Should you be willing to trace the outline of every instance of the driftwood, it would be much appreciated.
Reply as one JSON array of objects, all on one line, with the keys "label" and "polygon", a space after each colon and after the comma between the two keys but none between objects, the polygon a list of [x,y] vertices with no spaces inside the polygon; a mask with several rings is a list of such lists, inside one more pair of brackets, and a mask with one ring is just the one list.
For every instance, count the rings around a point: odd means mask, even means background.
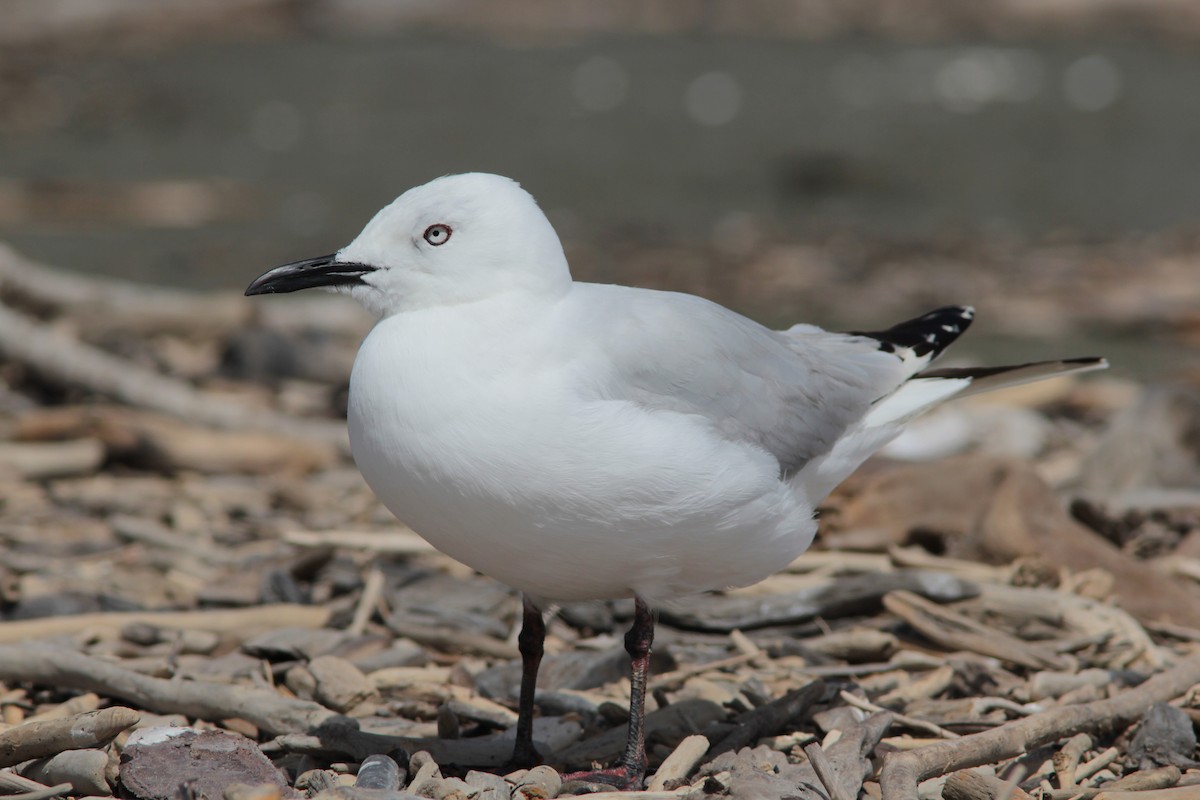
[{"label": "driftwood", "polygon": [[359,334],[370,324],[356,304],[322,296],[292,299],[285,303],[257,304],[249,302],[238,292],[199,292],[171,289],[55,269],[22,256],[8,245],[0,244],[0,292],[42,309],[51,309],[91,327],[114,328],[143,331],[217,334],[246,327],[256,321],[283,329],[318,326],[325,330]]},{"label": "driftwood", "polygon": [[328,609],[310,606],[290,605],[267,605],[242,609],[177,612],[114,612],[0,622],[0,643],[30,641],[105,629],[117,632],[131,625],[149,625],[157,628],[201,630],[224,634],[236,634],[241,638],[248,638],[264,631],[287,627],[303,627],[320,628],[328,621],[330,614]]},{"label": "driftwood", "polygon": [[[0,548],[0,721],[18,735],[116,703],[136,707],[149,727],[190,725],[242,734],[279,766],[303,765],[293,787],[330,800],[464,796],[487,800],[556,795],[562,779],[551,766],[508,774],[519,657],[513,636],[515,596],[450,561],[389,517],[336,446],[292,433],[243,436],[263,408],[279,408],[276,419],[343,431],[323,418],[337,397],[309,364],[346,357],[356,329],[318,320],[293,343],[278,332],[294,304],[221,295],[158,294],[101,280],[10,269],[0,249],[0,347],[17,354],[0,387]],[[945,797],[1024,797],[1014,784],[1054,800],[1155,793],[1186,798],[1200,773],[1189,768],[1195,747],[1159,736],[1164,762],[1149,760],[1131,742],[1155,739],[1147,725],[1123,729],[1155,678],[1118,714],[1096,702],[1200,650],[1200,631],[1177,624],[1151,624],[1111,604],[1120,576],[1070,570],[1051,557],[984,566],[949,545],[936,525],[881,538],[861,526],[842,535],[875,552],[809,552],[758,586],[681,602],[665,609],[650,689],[657,704],[649,750],[651,790],[610,797],[905,797],[920,776],[946,777]],[[536,744],[547,765],[574,769],[617,756],[625,738],[628,662],[620,643],[629,603],[566,604],[550,621],[537,698]],[[1152,570],[1172,565],[1173,580],[1200,592],[1200,520],[1193,491],[1179,509],[1161,504],[1088,512],[1115,558]],[[0,794],[131,793],[110,774],[112,746],[67,750],[19,766],[39,784],[0,769]],[[1073,390],[1056,395],[1063,409],[1020,409],[1083,436],[1056,436],[1034,466],[1063,488],[1117,403],[1095,405]],[[954,498],[972,520],[985,498],[992,534],[1029,517],[1018,490],[975,497],[958,476],[986,471],[991,457],[967,457],[938,474],[930,509]],[[831,543],[844,499],[882,491],[869,477],[899,468],[878,460],[823,511],[820,547]],[[281,800],[293,786],[227,788],[225,800]],[[187,421],[112,402],[113,397],[187,415]],[[1040,496],[1063,506],[1076,490],[1042,488]],[[1200,723],[1195,698],[1186,698],[1176,713]],[[179,610],[108,614],[107,609],[144,608]],[[881,499],[913,499],[908,486]],[[255,374],[280,382],[250,386]],[[874,767],[886,759],[882,788]]]},{"label": "driftwood", "polygon": [[134,406],[163,412],[181,419],[225,429],[259,429],[336,445],[344,449],[348,447],[344,424],[303,419],[265,409],[256,409],[199,390],[182,381],[151,370],[124,358],[68,337],[0,304],[0,352],[63,384],[83,386],[100,395]]},{"label": "driftwood", "polygon": [[737,727],[724,738],[714,745],[709,754],[710,758],[721,753],[740,749],[762,737],[775,734],[791,720],[822,699],[829,687],[822,681],[817,680],[791,691],[782,697],[739,716],[736,721]]},{"label": "driftwood", "polygon": [[811,589],[765,596],[727,596],[699,595],[678,601],[662,609],[659,616],[666,622],[685,629],[727,633],[735,629],[748,630],[774,625],[796,624],[820,617],[827,619],[876,611],[887,593],[905,590],[945,602],[973,596],[979,591],[975,586],[950,575],[918,570],[904,570],[883,574],[859,575],[821,584]]},{"label": "driftwood", "polygon": [[112,792],[109,776],[115,773],[116,754],[110,749],[71,749],[25,764],[21,769],[25,775],[45,784],[54,785],[69,783],[73,788],[75,794],[86,796],[105,795]]},{"label": "driftwood", "polygon": [[170,680],[146,676],[61,647],[34,644],[18,646],[0,646],[0,682],[26,682],[88,690],[115,697],[159,713],[181,713],[197,718],[217,721],[238,716],[272,735],[313,730],[335,714],[317,703],[290,699],[273,690],[221,684]]},{"label": "driftwood", "polygon": [[931,640],[946,648],[969,650],[1034,669],[1061,667],[1063,660],[1037,644],[1025,642],[981,624],[907,591],[895,591],[883,596],[883,603],[886,608]]},{"label": "driftwood", "polygon": [[48,800],[68,794],[75,790],[71,783],[63,783],[53,786],[44,786],[35,783],[39,788],[5,795],[6,800]]},{"label": "driftwood", "polygon": [[943,788],[942,797],[946,800],[1032,800],[1031,796],[1016,786],[975,770],[962,770],[949,776]]},{"label": "driftwood", "polygon": [[831,800],[853,800],[857,793],[851,794],[842,785],[835,772],[832,764],[819,744],[814,742],[804,747],[804,752],[808,757],[811,766],[821,783],[829,793]]},{"label": "driftwood", "polygon": [[902,753],[890,754],[885,761],[881,777],[881,788],[890,800],[916,800],[918,781],[947,772],[990,763],[1017,756],[1043,744],[1079,733],[1118,729],[1135,722],[1151,704],[1178,697],[1200,681],[1200,656],[1193,656],[1168,670],[1153,677],[1137,688],[1126,690],[1112,698],[1083,705],[1060,707],[1008,723],[992,730]]},{"label": "driftwood", "polygon": [[678,788],[692,772],[709,748],[709,740],[698,733],[684,739],[664,761],[648,783],[647,788],[652,791]]},{"label": "driftwood", "polygon": [[136,724],[141,715],[129,708],[114,707],[59,720],[26,723],[0,733],[0,767],[6,767],[26,761],[51,756],[69,749],[85,749],[108,743],[118,734]]},{"label": "driftwood", "polygon": [[13,469],[20,477],[30,480],[41,480],[89,474],[97,469],[104,460],[105,450],[102,442],[94,438],[82,438],[67,441],[35,443],[0,443],[0,469]]}]

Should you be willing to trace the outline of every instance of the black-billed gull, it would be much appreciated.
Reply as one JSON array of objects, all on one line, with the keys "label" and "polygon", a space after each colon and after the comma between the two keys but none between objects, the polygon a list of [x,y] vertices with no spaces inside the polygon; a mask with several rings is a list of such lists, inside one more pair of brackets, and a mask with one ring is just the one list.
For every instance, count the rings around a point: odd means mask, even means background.
[{"label": "black-billed gull", "polygon": [[811,544],[816,530],[814,507],[861,463],[898,434],[905,422],[952,397],[1105,365],[1102,359],[1073,359],[1000,368],[926,370],[927,365],[969,326],[974,312],[967,306],[946,307],[880,332],[833,333],[806,324],[776,332],[714,303],[686,294],[573,281],[558,236],[532,197],[510,178],[477,173],[443,177],[408,191],[378,213],[354,241],[336,253],[269,270],[249,286],[247,295],[323,287],[348,293],[381,318],[362,344],[352,371],[348,418],[352,453],[368,484],[393,513],[444,553],[525,593],[521,650],[524,666],[514,760],[529,764],[538,758],[532,739],[535,682],[545,633],[542,609],[552,602],[633,597],[637,613],[625,643],[633,663],[628,746],[618,766],[586,776],[626,788],[639,786],[645,770],[643,711],[655,604],[676,596],[755,583],[788,564]]}]

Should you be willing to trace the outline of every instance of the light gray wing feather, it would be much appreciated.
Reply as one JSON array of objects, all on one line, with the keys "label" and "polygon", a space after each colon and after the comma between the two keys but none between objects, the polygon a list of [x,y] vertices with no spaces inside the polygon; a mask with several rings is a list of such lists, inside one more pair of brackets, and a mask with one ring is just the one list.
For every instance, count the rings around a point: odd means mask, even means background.
[{"label": "light gray wing feather", "polygon": [[773,331],[720,306],[691,295],[596,286],[611,295],[601,306],[608,310],[608,319],[600,321],[606,331],[605,350],[618,379],[608,383],[610,394],[648,408],[702,416],[722,437],[761,446],[778,460],[782,477],[791,475],[811,459],[829,451],[846,430],[865,415],[874,401],[894,390],[911,373],[897,356],[879,350],[879,342],[864,337],[826,332],[811,326],[801,326],[785,333]]}]

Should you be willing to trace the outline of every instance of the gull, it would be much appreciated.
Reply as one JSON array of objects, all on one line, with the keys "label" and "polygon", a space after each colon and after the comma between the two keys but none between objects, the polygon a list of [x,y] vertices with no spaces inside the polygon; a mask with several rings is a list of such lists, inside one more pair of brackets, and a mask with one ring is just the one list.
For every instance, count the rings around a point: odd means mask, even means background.
[{"label": "gull", "polygon": [[248,286],[247,296],[321,287],[350,295],[380,318],[358,350],[350,381],[348,423],[352,454],[368,485],[393,514],[447,555],[524,593],[519,646],[523,667],[513,761],[527,766],[540,759],[532,738],[535,684],[545,636],[544,610],[556,602],[634,598],[636,615],[624,641],[631,660],[631,699],[627,747],[617,766],[574,776],[634,789],[645,773],[644,702],[656,606],[677,597],[757,583],[797,558],[814,541],[817,504],[861,463],[899,434],[905,423],[949,398],[1107,365],[1102,358],[1082,358],[1002,367],[929,369],[929,363],[970,326],[974,312],[967,306],[949,306],[877,332],[836,333],[801,323],[777,332],[708,300],[681,293],[573,281],[558,235],[531,195],[509,178],[479,172],[446,176],[409,190],[376,214],[356,239],[335,254],[290,263],[268,271]]}]

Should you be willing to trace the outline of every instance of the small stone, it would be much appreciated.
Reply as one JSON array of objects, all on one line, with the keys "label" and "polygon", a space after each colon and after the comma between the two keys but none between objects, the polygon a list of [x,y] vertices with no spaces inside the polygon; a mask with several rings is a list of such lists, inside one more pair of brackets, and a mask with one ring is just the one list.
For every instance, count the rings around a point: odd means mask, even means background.
[{"label": "small stone", "polygon": [[316,682],[314,697],[317,701],[337,711],[344,713],[367,701],[377,701],[379,696],[370,680],[356,667],[348,661],[337,656],[325,655],[316,658],[309,662],[308,669]]},{"label": "small stone", "polygon": [[402,768],[391,756],[376,754],[367,757],[360,765],[354,785],[360,788],[390,791],[395,791],[399,789],[405,776]]},{"label": "small stone", "polygon": [[310,700],[314,698],[317,684],[315,678],[309,670],[303,665],[297,665],[287,670],[284,676],[284,683],[287,688],[300,699]]},{"label": "small stone", "polygon": [[479,790],[478,800],[510,800],[513,788],[504,778],[490,773],[473,770],[466,773],[465,782],[469,785]]},{"label": "small stone", "polygon": [[288,786],[281,773],[252,741],[238,735],[217,730],[199,731],[193,728],[152,728],[135,731],[122,753],[119,778],[124,795],[142,800],[176,800],[180,784],[188,783],[196,796],[222,797],[228,787],[238,783],[250,786],[270,785],[278,787],[282,798],[299,798],[298,793]]},{"label": "small stone", "polygon": [[1192,767],[1197,763],[1191,759],[1197,745],[1197,737],[1190,718],[1184,711],[1161,701],[1146,711],[1130,746],[1130,757],[1142,769],[1149,769],[1158,766]]},{"label": "small stone", "polygon": [[562,779],[558,772],[551,767],[545,765],[541,765],[528,770],[518,779],[514,781],[516,788],[526,795],[526,797],[533,799],[553,798],[557,797],[563,784]]},{"label": "small stone", "polygon": [[233,783],[226,787],[224,794],[224,800],[280,800],[282,795],[280,786],[272,784],[263,784],[251,785],[240,783]]}]

